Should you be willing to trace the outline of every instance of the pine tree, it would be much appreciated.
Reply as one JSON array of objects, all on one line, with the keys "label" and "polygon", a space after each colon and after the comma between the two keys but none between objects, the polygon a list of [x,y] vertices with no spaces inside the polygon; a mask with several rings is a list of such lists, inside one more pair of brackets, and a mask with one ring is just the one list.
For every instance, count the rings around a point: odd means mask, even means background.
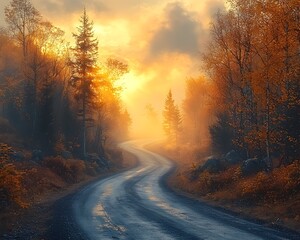
[{"label": "pine tree", "polygon": [[72,73],[72,80],[71,82],[75,89],[75,97],[80,103],[80,109],[79,113],[82,120],[82,150],[83,158],[86,158],[86,149],[87,121],[91,120],[87,115],[91,113],[93,101],[95,94],[93,90],[93,81],[95,77],[95,71],[97,67],[98,43],[97,39],[94,38],[93,26],[93,22],[90,21],[86,13],[86,11],[84,8],[84,13],[80,20],[81,25],[78,28],[78,34],[73,34],[76,41],[76,46],[72,49],[74,54],[74,59],[71,63],[73,72]]},{"label": "pine tree", "polygon": [[163,113],[164,120],[163,125],[164,130],[167,136],[169,141],[177,143],[179,138],[179,134],[181,130],[181,121],[182,123],[181,115],[179,109],[177,105],[175,105],[171,90],[170,90],[167,96]]}]

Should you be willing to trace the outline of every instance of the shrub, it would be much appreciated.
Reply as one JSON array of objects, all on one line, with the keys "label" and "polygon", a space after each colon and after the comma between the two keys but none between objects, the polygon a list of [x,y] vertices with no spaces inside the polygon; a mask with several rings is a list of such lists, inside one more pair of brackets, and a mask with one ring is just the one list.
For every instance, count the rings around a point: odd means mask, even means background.
[{"label": "shrub", "polygon": [[252,177],[244,179],[239,183],[239,190],[241,194],[242,199],[252,202],[256,201],[271,202],[281,201],[289,198],[300,191],[300,161],[296,161],[291,164],[287,166],[276,169],[271,173],[259,173]]},{"label": "shrub", "polygon": [[204,171],[204,172],[200,174],[199,181],[199,190],[202,194],[206,194],[211,192],[214,191],[213,181],[212,178],[212,174],[207,171]]},{"label": "shrub", "polygon": [[107,153],[110,161],[115,165],[117,166],[121,166],[123,163],[123,154],[121,149],[117,148],[110,148],[106,150]]},{"label": "shrub", "polygon": [[85,165],[83,161],[81,160],[67,160],[63,159],[60,155],[55,157],[49,157],[45,158],[44,163],[44,165],[50,169],[65,180],[65,181],[70,182],[78,182],[80,178],[83,174],[85,170]]},{"label": "shrub", "polygon": [[212,192],[218,191],[222,189],[229,188],[236,182],[240,179],[241,175],[240,168],[237,166],[233,167],[232,167],[227,170],[223,172],[217,173],[210,173],[207,171],[203,171],[205,172],[201,173],[198,179],[199,185],[198,184],[199,191],[203,194],[214,193]]},{"label": "shrub", "polygon": [[264,198],[264,195],[267,193],[270,180],[270,176],[265,173],[261,172],[259,173],[253,177],[243,181],[240,184],[240,193],[242,198],[249,201],[257,201]]},{"label": "shrub", "polygon": [[12,150],[7,144],[0,143],[0,198],[3,203],[2,206],[7,205],[14,203],[23,208],[30,206],[23,198],[25,190],[22,186],[22,182],[24,173],[23,171],[18,170],[14,164],[10,162],[10,158],[9,156]]}]

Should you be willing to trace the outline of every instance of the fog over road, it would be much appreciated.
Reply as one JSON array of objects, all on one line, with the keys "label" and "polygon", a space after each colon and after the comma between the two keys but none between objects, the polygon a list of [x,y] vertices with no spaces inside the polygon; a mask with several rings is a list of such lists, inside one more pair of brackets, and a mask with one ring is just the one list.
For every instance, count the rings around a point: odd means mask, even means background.
[{"label": "fog over road", "polygon": [[209,207],[199,201],[187,198],[174,193],[165,186],[165,175],[174,167],[172,162],[161,156],[144,149],[143,147],[150,141],[144,141],[134,141],[123,143],[122,148],[138,157],[139,161],[138,166],[131,170],[126,171],[99,181],[85,188],[75,196],[73,206],[75,213],[75,218],[84,233],[91,239],[136,239],[138,240],[147,239],[226,239],[231,240],[236,239],[240,240],[253,239],[297,239],[290,233],[282,232],[243,220],[216,209]]}]

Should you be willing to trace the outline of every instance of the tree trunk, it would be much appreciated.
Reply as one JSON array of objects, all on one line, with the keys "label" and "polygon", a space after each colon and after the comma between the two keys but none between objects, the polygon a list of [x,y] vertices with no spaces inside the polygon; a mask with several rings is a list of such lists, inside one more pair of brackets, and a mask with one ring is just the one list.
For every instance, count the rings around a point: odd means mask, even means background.
[{"label": "tree trunk", "polygon": [[273,168],[272,159],[271,161],[270,154],[270,88],[269,79],[267,80],[266,97],[266,103],[267,107],[266,118],[266,149],[267,159],[270,170],[274,169]]},{"label": "tree trunk", "polygon": [[86,160],[86,93],[84,92],[83,100],[82,104],[83,102],[83,120],[82,124],[83,130],[83,159]]}]

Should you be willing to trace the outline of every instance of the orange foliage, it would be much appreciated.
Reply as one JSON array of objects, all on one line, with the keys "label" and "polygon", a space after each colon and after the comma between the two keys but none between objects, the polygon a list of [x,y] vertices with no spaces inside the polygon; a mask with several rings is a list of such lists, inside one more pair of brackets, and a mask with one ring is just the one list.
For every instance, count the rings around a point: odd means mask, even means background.
[{"label": "orange foliage", "polygon": [[25,172],[23,171],[17,170],[14,164],[10,162],[10,154],[12,150],[7,144],[0,143],[0,198],[9,204],[14,203],[23,208],[26,208],[30,205],[25,201],[24,201],[23,197],[25,190],[22,185],[23,176]]},{"label": "orange foliage", "polygon": [[300,191],[300,161],[296,161],[288,166],[274,169],[271,173],[262,172],[250,177],[242,177],[240,166],[234,166],[223,172],[217,173],[210,173],[206,171],[202,172],[196,181],[189,180],[189,172],[181,172],[171,178],[171,184],[175,187],[188,192],[204,196],[209,196],[215,199],[221,198],[222,200],[239,201],[241,200],[247,203],[274,203],[290,199]]},{"label": "orange foliage", "polygon": [[[236,166],[230,168],[223,172],[215,174],[206,172],[201,173],[196,184],[190,180],[189,182],[187,176],[184,181],[182,175],[180,179],[178,177],[177,181],[182,181],[181,188],[189,191],[190,192],[195,192],[202,195],[213,194],[219,195],[218,192],[222,191],[224,198],[229,198],[232,200],[242,200],[249,203],[262,202],[268,203],[273,202],[283,201],[292,197],[300,191],[300,161],[296,161],[289,165],[284,167],[274,169],[274,171],[270,173],[261,172],[253,176],[244,178],[242,176],[240,167]],[[191,189],[192,187],[196,189]]]},{"label": "orange foliage", "polygon": [[243,179],[239,185],[240,192],[243,199],[249,200],[268,201],[266,202],[274,201],[274,202],[282,200],[287,199],[300,191],[300,161],[295,161],[295,162],[287,166],[280,168],[274,169],[273,173],[260,173],[248,179]]}]

